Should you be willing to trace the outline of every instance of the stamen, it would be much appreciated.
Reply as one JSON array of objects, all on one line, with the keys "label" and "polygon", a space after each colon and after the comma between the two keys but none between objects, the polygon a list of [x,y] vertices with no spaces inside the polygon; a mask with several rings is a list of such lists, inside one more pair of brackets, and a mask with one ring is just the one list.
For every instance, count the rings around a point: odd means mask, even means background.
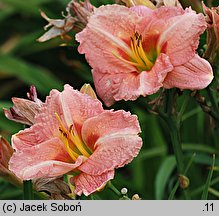
[{"label": "stamen", "polygon": [[134,57],[134,59],[132,59],[138,63],[138,66],[143,66],[144,68],[145,65],[143,61],[141,59],[139,55],[137,50],[136,41],[135,42],[133,38],[131,38],[131,49],[133,53]]},{"label": "stamen", "polygon": [[153,64],[148,58],[146,55],[146,53],[144,51],[142,44],[142,35],[139,39],[139,43],[138,47],[139,45],[139,50],[141,58],[145,61],[146,65],[150,68],[154,65]]},{"label": "stamen", "polygon": [[60,125],[59,130],[66,131],[66,130],[65,126],[64,126],[62,121],[59,116],[58,113],[55,112],[55,115]]},{"label": "stamen", "polygon": [[84,143],[82,141],[75,131],[74,131],[70,129],[70,132],[71,136],[69,138],[75,145],[77,148],[84,156],[89,157],[90,155],[85,149]]},{"label": "stamen", "polygon": [[68,153],[73,160],[76,161],[79,155],[79,154],[76,153],[70,148],[68,140],[61,132],[61,139],[65,146]]},{"label": "stamen", "polygon": [[126,63],[136,66],[136,67],[139,66],[137,63],[130,61],[129,61],[125,59],[120,56],[118,56],[120,55],[114,52],[112,52],[113,55],[121,60]]},{"label": "stamen", "polygon": [[87,157],[89,157],[91,154],[77,133],[74,129],[73,125],[70,126],[68,131],[67,129],[66,129],[60,117],[56,112],[55,115],[59,123],[59,130],[61,134],[60,138],[65,146],[67,151],[73,160],[74,160],[75,162],[79,155],[83,155]]},{"label": "stamen", "polygon": [[138,68],[138,70],[142,71],[146,70],[150,70],[154,64],[147,56],[147,55],[144,50],[142,43],[143,43],[142,39],[142,35],[137,32],[135,32],[133,36],[134,37],[130,37],[130,47],[131,53],[129,54],[125,53],[129,56],[130,60],[125,59],[118,54],[117,55],[114,51],[112,54],[124,62],[132,65]]}]

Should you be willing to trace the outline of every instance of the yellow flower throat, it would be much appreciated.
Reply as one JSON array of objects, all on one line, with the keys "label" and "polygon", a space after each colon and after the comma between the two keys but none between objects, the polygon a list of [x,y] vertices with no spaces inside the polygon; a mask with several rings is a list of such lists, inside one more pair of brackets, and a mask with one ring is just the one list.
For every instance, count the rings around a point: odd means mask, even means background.
[{"label": "yellow flower throat", "polygon": [[60,138],[62,141],[68,153],[73,160],[75,162],[78,157],[78,156],[82,155],[86,157],[89,157],[92,153],[85,144],[82,140],[80,136],[78,135],[76,131],[73,127],[73,125],[71,125],[67,130],[65,127],[61,119],[57,113],[55,113],[57,119],[59,123],[59,126]]},{"label": "yellow flower throat", "polygon": [[128,56],[128,60],[113,52],[114,57],[115,56],[124,62],[135,66],[138,70],[139,71],[148,71],[153,67],[154,63],[154,61],[150,60],[145,52],[142,44],[143,42],[142,35],[137,32],[136,31],[132,37],[130,37],[130,51],[129,53],[125,52]]}]

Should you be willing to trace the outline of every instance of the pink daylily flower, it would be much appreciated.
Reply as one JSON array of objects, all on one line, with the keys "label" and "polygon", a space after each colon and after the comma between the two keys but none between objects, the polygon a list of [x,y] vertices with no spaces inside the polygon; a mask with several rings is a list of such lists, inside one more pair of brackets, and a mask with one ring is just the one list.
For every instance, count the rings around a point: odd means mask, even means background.
[{"label": "pink daylily flower", "polygon": [[114,170],[130,162],[138,153],[142,145],[142,141],[138,134],[140,133],[140,127],[136,116],[124,111],[103,110],[101,102],[88,95],[75,90],[70,85],[65,85],[64,91],[60,92],[56,90],[52,90],[47,98],[40,111],[35,117],[35,122],[31,127],[20,132],[12,136],[12,145],[15,151],[10,161],[9,167],[21,180],[59,177],[67,173],[71,173],[76,175],[73,179],[76,188],[75,193],[79,195],[83,194],[88,195],[94,192],[108,181],[114,177]]},{"label": "pink daylily flower", "polygon": [[168,88],[176,87],[182,89],[202,89],[209,85],[213,78],[213,73],[210,64],[204,59],[198,56],[196,52],[199,42],[199,36],[203,33],[207,26],[203,14],[197,14],[193,10],[189,9],[184,10],[179,7],[162,7],[152,10],[144,6],[137,6],[130,8],[119,5],[107,5],[96,9],[88,21],[87,27],[81,32],[76,35],[76,39],[80,44],[78,49],[81,54],[84,54],[88,62],[93,69],[92,72],[97,93],[107,106],[109,106],[120,100],[136,100],[140,95],[146,96],[157,92],[161,87]]}]

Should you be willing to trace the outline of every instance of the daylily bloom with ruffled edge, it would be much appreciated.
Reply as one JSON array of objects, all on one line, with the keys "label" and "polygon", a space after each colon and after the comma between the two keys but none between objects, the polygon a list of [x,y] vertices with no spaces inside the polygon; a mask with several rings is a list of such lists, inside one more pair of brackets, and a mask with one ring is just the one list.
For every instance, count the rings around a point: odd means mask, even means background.
[{"label": "daylily bloom with ruffled edge", "polygon": [[209,85],[213,78],[212,68],[206,60],[198,56],[196,52],[199,42],[199,36],[203,33],[207,26],[203,14],[198,14],[190,9],[183,10],[181,7],[163,7],[153,10],[143,6],[138,6],[130,8],[118,5],[109,5],[107,6],[102,6],[94,11],[94,14],[90,16],[87,26],[84,30],[76,35],[76,40],[81,43],[78,49],[81,54],[85,54],[86,59],[93,69],[92,71],[95,85],[99,97],[109,106],[120,100],[135,100],[141,95],[145,96],[150,95],[158,91],[161,87],[168,88],[177,87],[181,89],[202,89]]},{"label": "daylily bloom with ruffled edge", "polygon": [[12,136],[12,145],[15,150],[8,167],[22,180],[33,179],[58,177],[67,173],[73,173],[75,176],[73,180],[76,188],[75,193],[79,195],[83,194],[88,195],[104,185],[108,181],[114,177],[114,169],[121,167],[130,162],[138,153],[142,144],[142,140],[138,135],[140,132],[140,127],[136,116],[124,111],[104,111],[100,101],[89,96],[89,95],[80,93],[68,85],[65,85],[64,91],[60,92],[56,90],[52,90],[41,108],[40,113],[35,116],[35,122],[33,126],[20,132]]}]

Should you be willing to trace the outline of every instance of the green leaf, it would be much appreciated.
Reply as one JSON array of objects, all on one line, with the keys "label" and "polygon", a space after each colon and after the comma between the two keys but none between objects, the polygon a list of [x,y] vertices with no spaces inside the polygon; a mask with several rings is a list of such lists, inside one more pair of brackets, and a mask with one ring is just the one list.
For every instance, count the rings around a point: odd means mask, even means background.
[{"label": "green leaf", "polygon": [[171,174],[176,166],[176,161],[175,156],[168,156],[163,162],[158,171],[156,176],[155,183],[155,198],[159,200],[164,198],[164,191]]},{"label": "green leaf", "polygon": [[203,200],[207,200],[208,196],[208,192],[211,182],[212,177],[215,164],[215,155],[213,155],[212,164],[212,166],[209,172],[207,180],[203,191],[201,199]]},{"label": "green leaf", "polygon": [[[44,51],[52,48],[57,47],[64,43],[65,41],[58,37],[53,39],[54,40],[50,40],[43,43],[37,42],[37,39],[46,32],[42,30],[35,31],[25,35],[22,35],[22,36],[10,52],[10,54],[12,54],[22,56],[26,56],[31,54],[31,55],[35,53]],[[78,46],[78,44],[77,44],[72,40],[71,46]]]},{"label": "green leaf", "polygon": [[191,143],[182,143],[182,149],[185,151],[200,152],[208,153],[213,154],[217,152],[218,151],[214,148],[205,144]]},{"label": "green leaf", "polygon": [[38,16],[39,16],[39,12],[38,10],[39,6],[45,3],[51,2],[53,0],[28,0],[28,2],[24,1],[8,0],[0,0],[5,4],[6,4],[15,9],[16,9],[17,12],[20,12],[26,15],[27,14],[33,16],[33,15]]},{"label": "green leaf", "polygon": [[167,151],[166,147],[164,146],[160,146],[162,147],[157,147],[150,149],[143,150],[141,151],[136,159],[137,160],[142,160],[149,159],[155,157],[165,156],[165,155]]},{"label": "green leaf", "polygon": [[29,85],[35,85],[37,89],[38,90],[42,93],[46,94],[53,88],[61,89],[61,82],[57,80],[54,75],[47,70],[43,68],[38,67],[35,65],[26,62],[20,59],[11,56],[5,55],[1,55],[0,58],[0,73],[2,73],[16,77],[21,80],[25,83]]},{"label": "green leaf", "polygon": [[111,4],[115,3],[115,1],[113,0],[91,0],[90,2],[95,6],[97,7],[102,5]]},{"label": "green leaf", "polygon": [[196,108],[195,108],[189,111],[182,116],[182,121],[184,121],[188,119],[189,118],[193,117],[193,116],[198,114],[198,113],[202,111],[203,110],[199,107],[198,107]]},{"label": "green leaf", "polygon": [[16,123],[7,119],[4,115],[2,109],[0,112],[0,129],[1,133],[5,138],[9,140],[11,135],[18,132],[19,130],[23,129],[23,125],[18,123]]},{"label": "green leaf", "polygon": [[7,109],[11,107],[12,105],[12,103],[7,101],[0,101],[0,112],[1,112],[3,108],[7,108]]},{"label": "green leaf", "polygon": [[210,187],[208,190],[208,192],[214,195],[215,197],[219,198],[219,191],[216,190]]},{"label": "green leaf", "polygon": [[[212,164],[212,157],[209,156],[209,155],[198,153],[200,154],[197,154],[195,159],[194,162],[198,164],[208,165],[211,166]],[[215,161],[215,166],[219,166],[219,160],[218,157]]]},{"label": "green leaf", "polygon": [[6,180],[1,177],[0,178],[0,200],[18,199],[20,199],[22,198],[22,191],[21,189],[16,187],[10,183]]},{"label": "green leaf", "polygon": [[101,200],[101,197],[96,193],[97,194],[94,193],[90,195],[90,199],[93,200]]},{"label": "green leaf", "polygon": [[[21,124],[15,123],[9,120],[4,116],[3,109],[4,108],[8,109],[9,108],[12,106],[12,103],[5,101],[1,101],[0,104],[0,130],[2,134],[6,138],[10,138],[10,135],[15,133],[21,129],[22,129],[23,126]],[[8,136],[5,136],[4,132],[6,132],[6,135]]]},{"label": "green leaf", "polygon": [[[192,191],[191,194],[192,197],[197,196],[199,193],[200,195],[202,191],[203,192],[205,185],[203,185],[199,187]],[[210,184],[210,186],[211,186],[215,185],[219,183],[219,177],[216,177],[214,180],[213,178]]]},{"label": "green leaf", "polygon": [[6,7],[2,9],[1,8],[0,18],[0,22],[1,22],[9,17],[9,16],[15,12],[15,10],[11,7]]},{"label": "green leaf", "polygon": [[14,189],[10,191],[7,189],[8,190],[3,193],[1,193],[0,198],[2,200],[9,200],[13,199],[12,200],[21,198],[22,196],[22,190],[16,190]]}]

